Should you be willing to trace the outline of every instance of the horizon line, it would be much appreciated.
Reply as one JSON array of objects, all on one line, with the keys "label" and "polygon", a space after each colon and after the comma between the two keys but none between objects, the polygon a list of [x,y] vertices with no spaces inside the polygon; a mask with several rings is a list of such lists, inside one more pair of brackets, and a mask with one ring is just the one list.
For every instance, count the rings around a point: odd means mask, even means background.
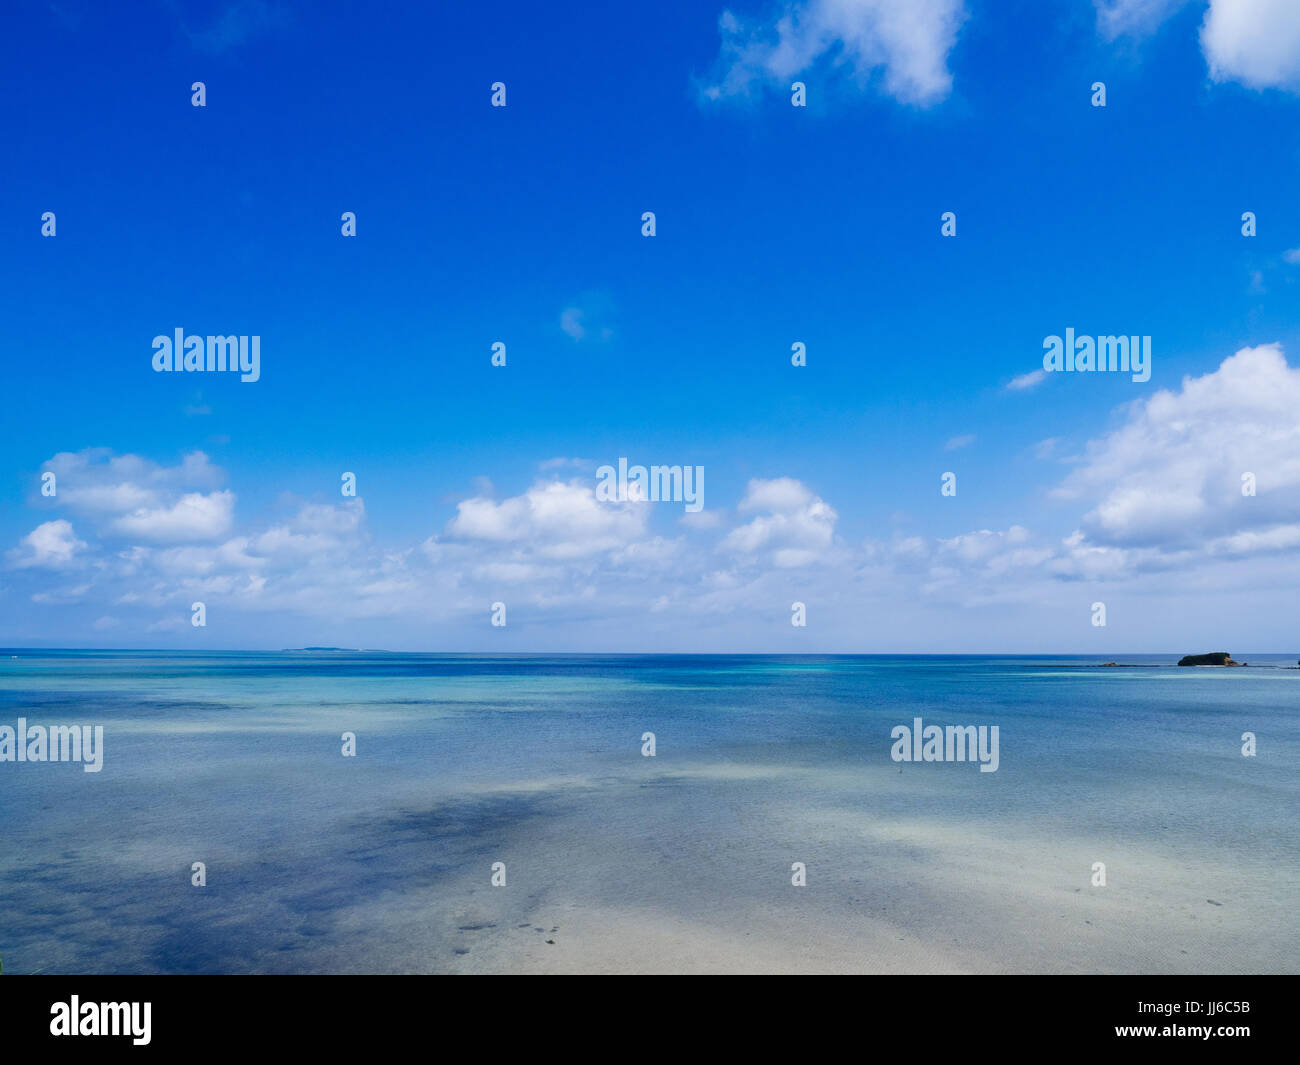
[{"label": "horizon line", "polygon": [[[318,646],[279,648],[188,648],[166,647],[89,647],[0,645],[0,653],[54,651],[92,653],[273,654],[304,652],[344,654],[442,655],[510,656],[531,655],[605,657],[629,656],[718,657],[977,657],[999,656],[1020,657],[1109,657],[1116,655],[1179,656],[1219,652],[1154,651],[1102,652],[1056,651],[1049,652],[1001,651],[642,651],[635,650],[615,651],[498,650],[396,650],[385,648],[353,648]],[[1249,654],[1291,657],[1300,651],[1238,651],[1242,658]]]}]

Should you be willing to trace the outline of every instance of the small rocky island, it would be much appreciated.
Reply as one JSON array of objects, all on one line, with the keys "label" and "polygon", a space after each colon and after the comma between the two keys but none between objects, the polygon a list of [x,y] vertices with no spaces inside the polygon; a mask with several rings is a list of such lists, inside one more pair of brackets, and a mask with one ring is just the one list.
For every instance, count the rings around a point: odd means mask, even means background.
[{"label": "small rocky island", "polygon": [[1178,662],[1178,666],[1243,666],[1248,664],[1235,662],[1227,652],[1215,652],[1185,656]]}]

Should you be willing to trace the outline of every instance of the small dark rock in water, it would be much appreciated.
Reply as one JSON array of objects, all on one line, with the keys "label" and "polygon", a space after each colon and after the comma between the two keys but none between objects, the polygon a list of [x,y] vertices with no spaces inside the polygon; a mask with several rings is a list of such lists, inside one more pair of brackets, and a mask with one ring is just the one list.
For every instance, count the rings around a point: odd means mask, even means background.
[{"label": "small dark rock in water", "polygon": [[1220,906],[1220,908],[1223,904],[1214,900],[1207,899],[1206,902],[1213,905]]},{"label": "small dark rock in water", "polygon": [[1179,662],[1178,666],[1238,666],[1243,665],[1232,660],[1230,654],[1226,652],[1214,652],[1210,653],[1184,656]]},{"label": "small dark rock in water", "polygon": [[549,944],[554,945],[555,941],[552,939],[548,939],[546,942]]}]

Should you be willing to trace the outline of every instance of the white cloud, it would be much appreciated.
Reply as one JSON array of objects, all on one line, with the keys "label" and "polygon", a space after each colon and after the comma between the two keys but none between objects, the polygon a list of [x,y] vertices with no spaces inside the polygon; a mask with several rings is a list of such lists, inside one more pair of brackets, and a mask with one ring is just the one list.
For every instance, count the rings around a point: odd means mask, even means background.
[{"label": "white cloud", "polygon": [[67,605],[81,602],[86,593],[90,591],[93,586],[89,583],[51,589],[33,594],[31,598],[31,602],[47,605]]},{"label": "white cloud", "polygon": [[[781,648],[793,600],[816,604],[818,638],[847,641],[866,631],[896,642],[908,617],[913,648],[928,646],[933,631],[961,632],[960,609],[997,609],[1012,629],[978,627],[978,634],[1039,639],[1036,624],[1074,601],[1091,604],[1097,593],[1082,582],[1162,596],[1147,618],[1180,616],[1176,598],[1190,589],[1252,601],[1300,578],[1300,369],[1289,368],[1276,344],[1241,350],[1212,372],[1120,408],[1112,428],[1088,445],[1054,495],[1068,508],[1057,530],[1034,530],[1013,522],[928,536],[910,534],[893,518],[894,539],[846,543],[836,511],[811,485],[792,477],[753,478],[736,506],[688,514],[651,503],[599,503],[591,475],[566,482],[545,474],[520,495],[497,500],[478,493],[461,500],[442,533],[404,546],[374,546],[361,499],[303,503],[272,521],[195,541],[158,539],[159,526],[213,527],[177,514],[176,479],[104,477],[101,486],[141,485],[158,493],[156,505],[108,515],[109,550],[89,549],[67,521],[46,522],[9,552],[11,604],[32,598],[49,608],[74,603],[87,637],[100,616],[122,619],[119,632],[186,631],[189,604],[199,598],[228,618],[264,614],[263,632],[282,642],[380,646],[358,626],[383,625],[391,646],[472,646],[491,602],[504,598],[512,611],[505,646],[623,649],[686,640],[714,649]],[[77,572],[74,587],[55,587],[43,570]],[[140,521],[142,536],[118,543],[122,522]],[[1242,497],[1240,474],[1255,473],[1258,495]],[[1033,449],[1041,456],[1058,454],[1062,445],[1053,438]],[[215,517],[218,525],[233,523],[233,505]]]},{"label": "white cloud", "polygon": [[1289,264],[1300,264],[1300,248],[1290,249],[1284,252],[1282,258]]},{"label": "white cloud", "polygon": [[747,493],[738,508],[741,512],[764,511],[746,524],[733,529],[721,542],[720,549],[742,556],[752,556],[769,551],[769,560],[776,568],[783,569],[807,565],[819,559],[832,545],[837,513],[799,481],[791,478],[768,479],[754,479],[749,482]]},{"label": "white cloud", "polygon": [[496,585],[511,585],[516,586],[544,579],[552,575],[554,571],[546,567],[530,563],[505,561],[507,562],[487,562],[475,565],[472,569],[473,575],[478,579]]},{"label": "white cloud", "polygon": [[[1237,535],[1239,546],[1253,542],[1262,550],[1268,550],[1269,538],[1241,539],[1239,535],[1300,521],[1300,369],[1289,367],[1277,343],[1239,350],[1211,374],[1183,380],[1180,392],[1163,390],[1129,408],[1127,421],[1112,433],[1089,444],[1084,462],[1062,484],[1056,495],[1069,500],[1100,496],[1081,524],[1089,542],[1120,546],[1149,546],[1171,551]],[[1242,475],[1255,475],[1257,496],[1242,495]]]},{"label": "white cloud", "polygon": [[786,2],[769,22],[758,28],[745,25],[733,12],[725,10],[719,21],[722,42],[717,79],[703,90],[707,99],[743,96],[768,85],[787,92],[792,79],[808,75],[818,62],[845,69],[861,87],[878,71],[886,93],[904,103],[925,106],[941,101],[952,89],[948,59],[966,14],[961,0],[799,0]]},{"label": "white cloud", "polygon": [[361,536],[365,518],[364,502],[357,497],[329,505],[314,503],[304,504],[289,521],[272,527],[253,540],[253,546],[260,552],[272,554],[318,555],[356,544]]},{"label": "white cloud", "polygon": [[952,451],[964,448],[974,443],[977,438],[974,434],[964,434],[950,438],[945,445],[944,451]]},{"label": "white cloud", "polygon": [[678,520],[679,524],[692,531],[704,531],[716,529],[722,525],[723,517],[720,511],[716,509],[703,509],[699,511],[683,513]]},{"label": "white cloud", "polygon": [[1144,35],[1153,31],[1169,16],[1186,4],[1188,0],[1097,0],[1096,5],[1099,31],[1108,41],[1124,35]]},{"label": "white cloud", "polygon": [[1010,391],[1022,391],[1034,388],[1040,384],[1046,379],[1047,373],[1042,369],[1037,369],[1010,379],[1006,387]]},{"label": "white cloud", "polygon": [[267,565],[267,559],[247,554],[250,543],[247,537],[239,537],[215,546],[180,546],[158,551],[152,557],[152,562],[157,571],[173,577],[206,577],[220,572],[260,570]]},{"label": "white cloud", "polygon": [[[1300,90],[1300,5],[1294,0],[1210,0],[1200,28],[1200,44],[1212,78],[1217,81],[1235,81],[1254,89]],[[1154,32],[1167,18],[1189,4],[1189,0],[1097,0],[1097,31],[1109,41],[1121,36],[1143,36]]]},{"label": "white cloud", "polygon": [[453,540],[525,545],[542,557],[556,559],[578,558],[617,549],[644,535],[648,504],[598,502],[595,497],[595,482],[538,482],[524,494],[498,502],[478,497],[459,503],[457,515],[447,525],[446,536]]},{"label": "white cloud", "polygon": [[57,493],[50,501],[88,515],[118,515],[145,508],[159,506],[179,490],[212,489],[224,482],[224,472],[212,465],[204,452],[197,451],[186,454],[178,466],[165,467],[134,454],[114,455],[110,449],[94,448],[76,452],[60,452],[41,466],[42,471],[55,474]]},{"label": "white cloud", "polygon": [[1254,89],[1275,88],[1300,90],[1300,4],[1293,0],[1212,0],[1201,29],[1201,44],[1213,78],[1219,81],[1234,80]]},{"label": "white cloud", "polygon": [[69,485],[65,482],[61,487],[61,501],[71,507],[90,513],[104,513],[115,514],[146,506],[157,500],[157,492],[133,483]]},{"label": "white cloud", "polygon": [[1300,524],[1278,525],[1263,531],[1244,531],[1215,539],[1206,546],[1207,553],[1213,556],[1232,556],[1241,557],[1290,550],[1300,547]]},{"label": "white cloud", "polygon": [[[1239,350],[1211,373],[1184,380],[1178,392],[1165,390],[1123,408],[1119,427],[1090,443],[1083,458],[1052,495],[1086,509],[1076,530],[1056,542],[1015,524],[1004,531],[985,529],[933,540],[914,536],[863,545],[863,572],[907,595],[917,589],[931,599],[974,605],[1008,601],[1030,602],[1060,596],[1049,587],[1058,581],[1121,582],[1136,588],[1146,577],[1177,570],[1179,583],[1219,581],[1271,589],[1279,578],[1278,556],[1296,555],[1300,540],[1300,369],[1288,366],[1277,344]],[[1257,495],[1242,495],[1242,474],[1254,474]],[[1058,442],[1054,438],[1037,445],[1039,455],[1051,454]]]},{"label": "white cloud", "polygon": [[156,508],[142,508],[114,520],[110,527],[112,531],[122,536],[154,542],[176,542],[214,539],[228,532],[232,525],[235,496],[231,491],[218,491],[206,495],[199,493],[187,493],[173,504]]},{"label": "white cloud", "polygon": [[748,482],[746,495],[737,506],[740,512],[760,510],[791,512],[804,507],[815,499],[812,491],[795,478],[782,477],[771,479],[752,479]]},{"label": "white cloud", "polygon": [[43,523],[22,539],[19,546],[8,553],[9,564],[15,568],[39,568],[64,569],[77,564],[81,553],[86,550],[87,544],[77,538],[70,522],[60,519]]},{"label": "white cloud", "polygon": [[1027,530],[1019,526],[1013,526],[1005,532],[995,532],[986,529],[939,541],[940,550],[954,555],[968,562],[982,560],[999,551],[1007,544],[1019,545],[1025,543],[1028,538]]}]

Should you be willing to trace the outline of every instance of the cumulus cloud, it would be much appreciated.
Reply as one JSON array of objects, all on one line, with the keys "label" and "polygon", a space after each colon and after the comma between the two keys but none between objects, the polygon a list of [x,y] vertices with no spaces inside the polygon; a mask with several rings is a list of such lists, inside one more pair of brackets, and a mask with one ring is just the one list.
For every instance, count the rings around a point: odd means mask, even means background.
[{"label": "cumulus cloud", "polygon": [[813,492],[800,481],[787,477],[770,479],[750,479],[746,494],[738,505],[739,512],[762,510],[781,512],[795,511],[804,507],[814,500]]},{"label": "cumulus cloud", "polygon": [[[1289,367],[1277,343],[1239,350],[1211,374],[1183,380],[1180,391],[1162,390],[1130,407],[1126,423],[1088,446],[1084,461],[1062,484],[1056,494],[1065,499],[1101,497],[1082,519],[1082,530],[1091,542],[1104,545],[1157,547],[1166,551],[1300,521],[1300,370]],[[1254,476],[1257,495],[1243,495],[1243,478],[1247,473]],[[1253,541],[1264,551],[1268,539]]]},{"label": "cumulus cloud", "polygon": [[359,497],[328,505],[312,503],[303,505],[289,520],[273,526],[253,539],[250,545],[260,554],[271,556],[324,556],[336,551],[355,547],[361,542],[365,517],[364,502]]},{"label": "cumulus cloud", "polygon": [[645,533],[648,504],[599,502],[595,496],[595,482],[539,482],[523,494],[498,502],[480,497],[462,501],[444,533],[452,541],[483,541],[501,544],[525,545],[542,557],[554,559],[578,558],[622,547]]},{"label": "cumulus cloud", "polygon": [[232,527],[235,496],[231,491],[220,491],[205,495],[200,493],[186,493],[173,504],[154,508],[142,507],[113,521],[109,528],[121,536],[153,542],[170,542],[214,539],[225,534]]},{"label": "cumulus cloud", "polygon": [[[234,536],[235,494],[228,490],[186,491],[222,483],[226,475],[198,451],[169,468],[135,455],[116,455],[106,449],[59,453],[41,468],[57,475],[57,495],[39,498],[38,506],[64,506],[98,522],[97,534],[106,549],[92,554],[66,519],[44,523],[7,554],[11,569],[89,569],[91,582],[77,592],[124,609],[175,611],[197,599],[263,611],[279,610],[335,619],[400,614],[418,605],[421,590],[400,552],[390,554],[372,549],[365,527],[364,503],[358,498],[331,503],[297,503],[290,514],[267,526]],[[171,615],[137,626],[136,631],[171,631]],[[66,601],[64,592],[41,589],[32,601],[49,604]],[[124,632],[133,620],[114,612]]]},{"label": "cumulus cloud", "polygon": [[60,519],[43,523],[22,539],[19,546],[8,553],[9,564],[15,569],[34,568],[64,569],[78,564],[80,555],[86,550],[87,544],[76,537],[71,523],[66,520]]},{"label": "cumulus cloud", "polygon": [[[1257,587],[1273,587],[1280,555],[1295,559],[1300,542],[1300,370],[1289,367],[1278,344],[1240,349],[1209,374],[1184,379],[1178,391],[1164,390],[1121,409],[1121,421],[1113,430],[1090,442],[1076,467],[1051,494],[1078,507],[1077,528],[1060,537],[1014,525],[935,538],[912,536],[862,544],[857,576],[904,593],[968,606],[1058,598],[1050,589],[1053,582],[1122,582],[1134,588],[1146,579],[1174,571],[1199,583],[1248,579]],[[1060,441],[1053,437],[1035,447],[1040,456],[1050,455]],[[1252,475],[1255,495],[1242,493],[1245,474]],[[1229,564],[1253,567],[1227,577]]]},{"label": "cumulus cloud", "polygon": [[[79,505],[102,520],[97,544],[82,524],[61,519],[41,524],[7,553],[8,584],[47,611],[80,610],[88,639],[97,617],[117,618],[114,636],[126,641],[149,631],[187,633],[189,603],[202,600],[228,618],[257,611],[296,630],[303,620],[339,627],[336,636],[303,641],[353,645],[356,624],[384,621],[412,634],[407,646],[437,646],[434,627],[485,625],[488,605],[499,598],[510,602],[510,636],[519,648],[542,646],[566,624],[570,647],[644,647],[634,635],[655,626],[669,643],[696,626],[704,647],[742,650],[773,646],[763,633],[784,633],[792,600],[809,603],[823,632],[856,632],[867,601],[876,612],[936,610],[931,617],[956,626],[954,608],[993,608],[1015,617],[1096,597],[1082,582],[1176,594],[1191,586],[1217,593],[1267,595],[1300,574],[1300,368],[1289,367],[1278,344],[1241,349],[1212,371],[1119,408],[1111,427],[1072,457],[1052,496],[1065,511],[1052,529],[1014,521],[909,533],[847,541],[837,511],[810,483],[791,477],[752,478],[738,503],[693,514],[647,502],[607,503],[596,499],[594,478],[543,473],[525,492],[497,499],[478,492],[460,499],[440,532],[404,545],[376,545],[362,499],[284,504],[275,519],[233,528],[233,507],[205,510],[219,491],[181,493],[176,477],[150,478],[148,465],[122,464],[94,487],[120,490],[131,484],[153,493],[154,505],[125,510],[112,494],[86,494]],[[1040,456],[1055,455],[1061,444],[1055,437],[1032,448]],[[1241,494],[1245,473],[1254,474],[1256,495]],[[48,574],[62,571],[76,578],[52,583]],[[178,539],[159,536],[170,522]],[[945,507],[941,521],[964,513]]]},{"label": "cumulus cloud", "polygon": [[[1212,78],[1217,81],[1234,81],[1254,89],[1274,88],[1300,92],[1300,6],[1293,0],[1210,0],[1200,28],[1200,44]],[[1151,34],[1171,15],[1189,5],[1189,0],[1097,0],[1098,31],[1107,39]]]},{"label": "cumulus cloud", "polygon": [[758,511],[762,512],[745,524],[731,530],[721,542],[720,549],[742,556],[753,556],[763,553],[777,568],[793,568],[817,561],[832,545],[838,513],[800,481],[790,478],[767,479],[752,479],[738,509],[741,513]]},{"label": "cumulus cloud", "polygon": [[45,475],[52,475],[53,495],[38,497],[41,506],[64,508],[97,524],[100,535],[150,543],[172,543],[214,540],[227,534],[233,525],[236,496],[230,490],[215,490],[225,481],[225,473],[210,462],[206,454],[198,450],[185,455],[177,465],[165,466],[134,454],[116,454],[107,448],[93,448],[75,452],[60,452],[41,466],[42,484],[47,483]]},{"label": "cumulus cloud", "polygon": [[41,471],[55,474],[56,495],[50,501],[82,513],[93,515],[115,515],[159,505],[183,489],[198,490],[216,488],[224,482],[223,472],[211,464],[206,454],[200,451],[189,452],[176,466],[163,466],[134,454],[117,455],[107,448],[93,448],[75,452],[61,452],[42,465]]},{"label": "cumulus cloud", "polygon": [[950,93],[952,81],[947,62],[966,12],[961,0],[809,0],[786,3],[760,23],[747,22],[728,9],[718,20],[722,41],[717,76],[702,92],[706,99],[746,96],[766,86],[787,90],[792,79],[809,73],[818,63],[845,71],[862,87],[878,74],[885,93],[906,104],[932,106]]},{"label": "cumulus cloud", "polygon": [[1275,88],[1300,90],[1300,5],[1293,0],[1213,0],[1201,28],[1201,44],[1213,78],[1220,81],[1235,80],[1254,89]]},{"label": "cumulus cloud", "polygon": [[186,546],[163,549],[152,553],[151,559],[154,570],[172,577],[206,577],[218,572],[243,571],[259,571],[267,566],[268,558],[249,555],[250,540],[246,537],[238,537],[216,546]]}]

